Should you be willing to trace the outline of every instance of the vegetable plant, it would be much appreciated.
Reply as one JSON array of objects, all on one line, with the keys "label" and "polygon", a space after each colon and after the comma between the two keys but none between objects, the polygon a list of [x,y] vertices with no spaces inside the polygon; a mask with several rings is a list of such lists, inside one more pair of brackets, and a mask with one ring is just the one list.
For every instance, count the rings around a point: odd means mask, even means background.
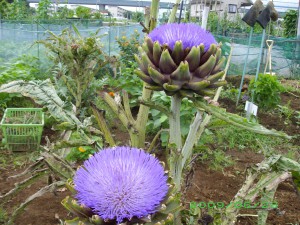
[{"label": "vegetable plant", "polygon": [[73,26],[73,31],[69,29],[63,30],[61,34],[57,35],[49,31],[49,37],[45,40],[38,41],[36,42],[42,44],[50,50],[49,57],[55,64],[54,72],[57,78],[63,82],[67,88],[69,93],[73,97],[75,106],[78,114],[83,102],[83,96],[88,90],[93,79],[99,71],[107,62],[104,54],[102,50],[102,45],[100,41],[100,36],[97,36],[98,32],[91,34],[91,36],[85,37],[81,36],[79,32],[75,26]]},{"label": "vegetable plant", "polygon": [[259,74],[257,81],[256,82],[253,78],[250,82],[249,88],[249,92],[255,104],[256,103],[260,107],[267,110],[275,108],[279,103],[280,101],[280,93],[283,92],[284,88],[283,87],[277,79],[277,78],[278,77],[267,74]]},{"label": "vegetable plant", "polygon": [[[172,212],[179,208],[179,200],[173,197],[167,182],[168,178],[163,167],[156,158],[140,149],[128,147],[119,146],[117,147],[104,149],[84,162],[84,167],[79,168],[74,177],[74,185],[69,186],[74,195],[75,201],[70,197],[65,198],[62,203],[67,209],[77,216],[75,219],[66,221],[66,224],[93,224],[97,225],[114,224],[146,224],[150,225],[159,224],[172,224],[173,217]],[[156,215],[152,213],[159,211]]]},{"label": "vegetable plant", "polygon": [[[210,120],[211,114],[222,120],[253,132],[290,138],[282,133],[268,130],[255,123],[249,123],[243,118],[233,114],[224,111],[215,106],[221,90],[219,87],[225,85],[224,78],[225,71],[220,70],[225,59],[221,57],[221,50],[212,35],[206,32],[196,25],[190,24],[167,24],[155,29],[145,38],[145,42],[139,50],[140,54],[136,58],[140,68],[136,72],[141,79],[148,84],[147,88],[158,91],[164,91],[167,95],[171,96],[171,103],[170,107],[152,102],[144,101],[143,104],[151,106],[167,115],[169,119],[169,146],[170,152],[168,159],[170,170],[170,175],[174,183],[176,192],[179,193],[182,189],[182,180],[184,171],[188,166],[190,162],[194,147]],[[191,123],[186,140],[182,140],[180,110],[183,97],[191,100],[197,111]],[[180,218],[180,214],[175,214],[174,224],[181,224]],[[208,97],[216,94],[213,100]]]}]

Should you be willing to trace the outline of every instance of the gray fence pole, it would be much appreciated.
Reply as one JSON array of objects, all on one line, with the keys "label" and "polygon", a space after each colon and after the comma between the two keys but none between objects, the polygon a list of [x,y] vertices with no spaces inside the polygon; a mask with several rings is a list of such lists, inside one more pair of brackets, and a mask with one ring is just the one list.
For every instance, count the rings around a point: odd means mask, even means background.
[{"label": "gray fence pole", "polygon": [[0,40],[2,40],[2,16],[0,13]]},{"label": "gray fence pole", "polygon": [[[36,26],[36,41],[40,40],[39,39],[39,25],[37,21]],[[38,56],[37,54],[38,60],[40,59],[40,54],[39,49],[40,51],[39,44],[38,42],[37,47],[37,52]]]}]

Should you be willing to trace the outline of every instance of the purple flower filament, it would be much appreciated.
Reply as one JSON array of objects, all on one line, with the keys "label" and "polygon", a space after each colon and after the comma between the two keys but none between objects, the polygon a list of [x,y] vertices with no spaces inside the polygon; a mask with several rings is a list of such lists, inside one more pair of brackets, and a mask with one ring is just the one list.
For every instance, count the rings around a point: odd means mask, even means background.
[{"label": "purple flower filament", "polygon": [[96,154],[84,162],[84,166],[77,170],[74,180],[75,188],[77,192],[76,198],[80,203],[85,205],[90,208],[103,219],[108,220],[112,220],[116,219],[119,224],[126,219],[130,220],[133,216],[140,218],[156,212],[157,208],[166,195],[168,190],[167,181],[163,168],[157,159],[144,151],[135,148],[125,147],[117,147],[105,149]]},{"label": "purple flower filament", "polygon": [[183,23],[179,24],[177,23],[168,24],[162,25],[152,31],[149,36],[153,42],[158,41],[161,45],[166,44],[173,50],[176,41],[182,41],[183,47],[184,49],[188,48],[192,48],[193,46],[197,46],[203,43],[205,48],[205,51],[208,50],[209,46],[214,43],[217,43],[215,39],[211,33],[202,28],[198,25],[191,23]]}]

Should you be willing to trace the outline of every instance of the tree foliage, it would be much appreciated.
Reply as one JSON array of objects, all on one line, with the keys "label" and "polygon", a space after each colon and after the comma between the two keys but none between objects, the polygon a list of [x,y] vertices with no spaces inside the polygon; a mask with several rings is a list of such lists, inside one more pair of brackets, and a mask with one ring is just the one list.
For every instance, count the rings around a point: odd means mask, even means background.
[{"label": "tree foliage", "polygon": [[26,18],[28,18],[30,15],[30,8],[28,3],[24,0],[14,1],[11,3],[5,0],[0,0],[0,9],[1,17],[5,19],[20,20]]},{"label": "tree foliage", "polygon": [[143,22],[144,20],[144,14],[141,12],[133,12],[132,15],[132,20],[138,22]]},{"label": "tree foliage", "polygon": [[78,17],[82,19],[90,19],[92,14],[91,13],[91,9],[83,6],[78,6],[75,11],[77,16]]},{"label": "tree foliage", "polygon": [[283,23],[284,29],[284,36],[287,37],[295,37],[297,32],[297,16],[298,18],[297,11],[295,10],[290,10],[285,14]]},{"label": "tree foliage", "polygon": [[37,7],[36,15],[37,19],[49,19],[50,15],[49,14],[49,9],[51,5],[51,1],[49,0],[41,0],[38,4],[38,9]]},{"label": "tree foliage", "polygon": [[70,9],[66,6],[62,7],[59,7],[55,15],[55,17],[59,18],[57,19],[61,19],[72,18],[74,15],[74,10]]}]

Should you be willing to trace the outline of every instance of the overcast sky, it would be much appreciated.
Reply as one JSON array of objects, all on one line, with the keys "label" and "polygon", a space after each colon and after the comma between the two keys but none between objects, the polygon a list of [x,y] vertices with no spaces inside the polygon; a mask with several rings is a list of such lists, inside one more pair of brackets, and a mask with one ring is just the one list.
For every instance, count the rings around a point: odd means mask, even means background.
[{"label": "overcast sky", "polygon": [[[299,2],[300,0],[273,0],[273,2],[275,6],[278,11],[285,11],[289,9],[293,9],[297,10],[298,8]],[[269,2],[266,0],[262,0],[264,4],[266,4]]]}]

